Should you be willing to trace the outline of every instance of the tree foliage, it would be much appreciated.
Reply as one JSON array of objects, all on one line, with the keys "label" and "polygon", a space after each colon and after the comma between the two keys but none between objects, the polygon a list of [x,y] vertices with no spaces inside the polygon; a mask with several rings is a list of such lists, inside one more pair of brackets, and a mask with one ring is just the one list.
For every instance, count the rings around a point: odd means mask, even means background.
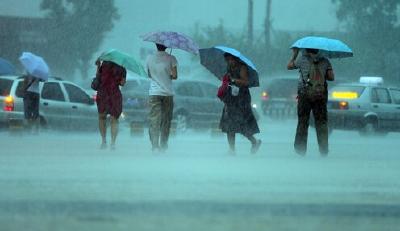
[{"label": "tree foliage", "polygon": [[41,9],[47,12],[47,16],[51,25],[47,35],[48,39],[48,55],[51,66],[55,68],[57,73],[61,73],[67,75],[72,75],[76,70],[80,71],[83,78],[87,78],[87,71],[90,66],[90,61],[93,55],[99,48],[106,35],[113,27],[115,20],[120,19],[113,0],[42,0],[41,5]]},{"label": "tree foliage", "polygon": [[400,67],[399,63],[400,57],[400,42],[399,38],[400,34],[399,19],[399,15],[400,1],[396,0],[331,0],[337,5],[337,17],[343,24],[346,30],[346,35],[343,39],[347,40],[353,49],[355,55],[353,63],[348,66],[349,74],[356,75],[379,75],[392,82],[400,81]]}]

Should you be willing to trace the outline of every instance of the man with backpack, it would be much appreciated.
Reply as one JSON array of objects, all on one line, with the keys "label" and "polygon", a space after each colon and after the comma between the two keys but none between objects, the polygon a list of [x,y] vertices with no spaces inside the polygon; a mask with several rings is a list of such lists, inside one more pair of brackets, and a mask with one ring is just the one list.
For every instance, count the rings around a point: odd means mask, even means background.
[{"label": "man with backpack", "polygon": [[287,66],[288,70],[299,69],[300,74],[298,88],[298,122],[294,146],[296,152],[301,155],[305,155],[307,148],[307,142],[309,122],[311,110],[313,113],[319,146],[319,150],[322,156],[327,155],[329,151],[328,146],[328,134],[327,101],[328,96],[327,81],[334,81],[334,74],[331,64],[327,58],[321,56],[318,49],[305,49],[299,57],[299,48],[293,48],[293,54]]}]

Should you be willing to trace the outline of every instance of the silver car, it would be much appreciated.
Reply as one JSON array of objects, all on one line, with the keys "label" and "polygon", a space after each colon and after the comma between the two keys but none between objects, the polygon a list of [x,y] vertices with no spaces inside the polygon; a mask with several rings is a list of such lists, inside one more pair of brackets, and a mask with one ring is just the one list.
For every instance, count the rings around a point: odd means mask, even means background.
[{"label": "silver car", "polygon": [[[202,127],[205,125],[209,127],[218,120],[222,110],[222,103],[217,99],[216,94],[218,86],[208,82],[179,80],[173,83],[175,95],[174,100],[174,123],[178,128],[178,130],[186,130],[186,128],[194,126],[197,127]],[[147,123],[147,121],[149,110],[148,100],[149,98],[148,93],[150,85],[150,80],[141,77],[139,78],[128,78],[126,84],[122,89],[123,99],[123,111],[125,120],[134,125],[138,123],[142,124]]]},{"label": "silver car", "polygon": [[333,129],[350,130],[358,130],[362,135],[383,134],[390,132],[400,132],[400,88],[386,87],[380,84],[355,83],[353,84],[341,84],[334,87],[330,90],[328,104],[329,127]]},{"label": "silver car", "polygon": [[[39,109],[41,125],[44,127],[53,128],[76,129],[93,129],[97,127],[97,108],[94,103],[94,99],[82,88],[74,83],[57,78],[52,78],[48,81],[40,84],[40,105]],[[24,121],[23,94],[23,78],[18,76],[0,76],[0,99],[3,103],[3,107],[0,113],[0,123],[7,126],[20,124],[22,125]]]}]

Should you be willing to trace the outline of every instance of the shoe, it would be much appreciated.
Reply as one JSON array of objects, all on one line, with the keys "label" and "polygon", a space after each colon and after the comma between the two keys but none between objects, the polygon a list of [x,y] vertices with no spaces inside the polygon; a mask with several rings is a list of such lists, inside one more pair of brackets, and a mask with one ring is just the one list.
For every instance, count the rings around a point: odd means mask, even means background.
[{"label": "shoe", "polygon": [[298,149],[295,148],[295,152],[299,155],[301,156],[305,156],[306,154],[306,150],[302,150]]},{"label": "shoe", "polygon": [[328,149],[320,149],[320,154],[322,157],[326,157],[328,155],[329,151]]},{"label": "shoe", "polygon": [[237,155],[236,154],[235,150],[233,149],[229,149],[228,154],[228,155],[233,156]]},{"label": "shoe", "polygon": [[252,144],[251,151],[252,154],[256,154],[258,151],[262,142],[261,140],[257,140],[255,144]]},{"label": "shoe", "polygon": [[168,147],[168,145],[161,145],[159,148],[159,152],[164,153],[167,151]]},{"label": "shoe", "polygon": [[160,152],[160,148],[158,147],[152,147],[152,153],[154,154],[158,154]]},{"label": "shoe", "polygon": [[116,145],[115,144],[111,144],[110,147],[111,152],[112,151],[116,150]]},{"label": "shoe", "polygon": [[107,148],[107,143],[101,143],[100,148],[102,150],[108,149]]}]

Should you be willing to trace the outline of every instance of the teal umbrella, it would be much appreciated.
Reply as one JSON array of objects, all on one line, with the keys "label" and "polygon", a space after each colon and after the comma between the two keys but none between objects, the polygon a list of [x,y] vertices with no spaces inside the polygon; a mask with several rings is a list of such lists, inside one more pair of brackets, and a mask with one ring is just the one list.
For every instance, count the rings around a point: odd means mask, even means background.
[{"label": "teal umbrella", "polygon": [[106,52],[102,53],[98,59],[104,61],[110,61],[115,63],[137,74],[141,76],[147,76],[147,74],[142,64],[134,58],[131,56],[123,52],[119,51],[115,49],[113,49]]}]

